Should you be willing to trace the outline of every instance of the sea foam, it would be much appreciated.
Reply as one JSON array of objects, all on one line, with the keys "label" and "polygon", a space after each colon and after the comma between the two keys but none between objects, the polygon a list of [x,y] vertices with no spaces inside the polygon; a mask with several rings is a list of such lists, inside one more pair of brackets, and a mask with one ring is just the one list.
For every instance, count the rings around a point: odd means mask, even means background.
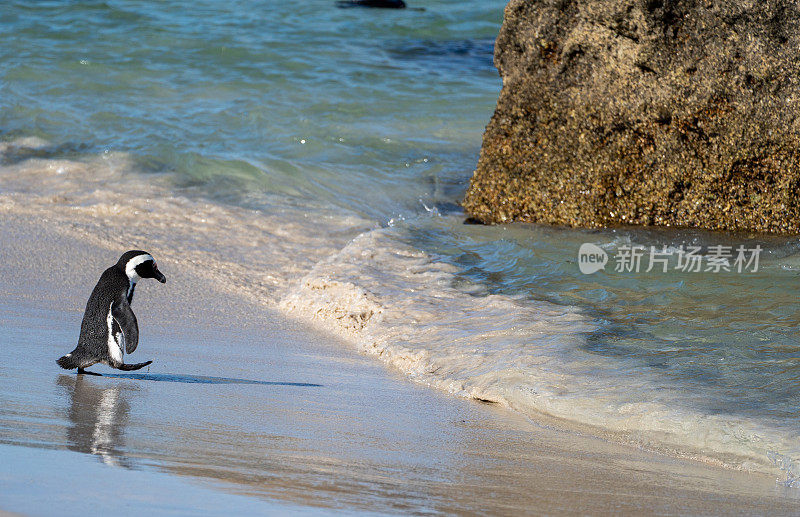
[{"label": "sea foam", "polygon": [[[796,477],[800,446],[799,430],[783,422],[708,410],[705,395],[602,355],[590,353],[586,337],[597,330],[598,322],[579,307],[487,292],[485,286],[465,280],[459,268],[409,244],[403,223],[381,228],[374,221],[312,203],[264,195],[257,210],[220,202],[187,189],[176,188],[168,175],[142,174],[126,153],[106,153],[83,160],[42,158],[33,153],[30,158],[6,160],[0,168],[0,211],[44,217],[55,227],[114,250],[137,246],[158,250],[159,256],[196,269],[198,275],[266,305],[339,334],[416,381],[461,396],[501,404],[536,419],[547,416],[609,438],[739,468],[771,471],[784,470],[789,483]],[[46,146],[44,141],[17,141],[0,147],[0,159],[27,149]]]}]

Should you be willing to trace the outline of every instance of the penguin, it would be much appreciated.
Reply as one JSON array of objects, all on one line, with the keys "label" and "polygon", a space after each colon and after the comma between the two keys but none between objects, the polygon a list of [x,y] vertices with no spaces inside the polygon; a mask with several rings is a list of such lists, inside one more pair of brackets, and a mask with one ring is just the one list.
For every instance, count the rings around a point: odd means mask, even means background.
[{"label": "penguin", "polygon": [[77,369],[79,374],[86,374],[100,375],[85,371],[86,368],[97,363],[102,363],[114,368],[126,371],[137,370],[152,363],[152,361],[134,364],[126,364],[122,361],[124,353],[133,353],[137,347],[139,334],[137,320],[131,308],[136,283],[143,278],[153,278],[162,283],[166,282],[165,276],[160,272],[154,259],[149,253],[139,250],[132,250],[123,254],[117,263],[105,270],[91,294],[86,306],[77,346],[73,351],[58,359],[57,364],[65,369]]}]

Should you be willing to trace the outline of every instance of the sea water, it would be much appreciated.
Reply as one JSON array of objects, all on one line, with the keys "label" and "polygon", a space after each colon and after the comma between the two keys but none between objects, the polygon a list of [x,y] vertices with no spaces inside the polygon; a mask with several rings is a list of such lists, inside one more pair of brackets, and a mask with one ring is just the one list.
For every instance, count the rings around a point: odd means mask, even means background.
[{"label": "sea water", "polygon": [[[504,1],[482,0],[408,2],[425,10],[337,9],[331,0],[299,2],[245,1],[150,2],[110,1],[3,2],[0,18],[0,211],[28,212],[68,221],[87,238],[109,243],[146,242],[168,256],[197,259],[205,273],[295,317],[338,333],[419,381],[460,395],[500,403],[530,416],[551,415],[613,439],[742,468],[780,472],[783,483],[794,484],[800,458],[800,350],[796,298],[800,282],[800,244],[796,238],[712,233],[685,230],[624,228],[594,231],[528,225],[466,226],[459,204],[477,160],[483,128],[491,116],[502,83],[492,63],[493,43],[501,24]],[[588,274],[578,250],[588,243],[605,267]],[[685,267],[685,252],[698,248],[700,271]],[[129,234],[116,235],[106,229],[109,222],[124,222]],[[736,264],[737,248],[759,260]]]}]

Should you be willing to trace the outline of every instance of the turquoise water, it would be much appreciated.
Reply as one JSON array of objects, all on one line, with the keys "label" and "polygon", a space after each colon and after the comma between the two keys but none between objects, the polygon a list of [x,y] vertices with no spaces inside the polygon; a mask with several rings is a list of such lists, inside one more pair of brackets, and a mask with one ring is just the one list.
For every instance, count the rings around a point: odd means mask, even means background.
[{"label": "turquoise water", "polygon": [[[588,353],[615,358],[630,369],[631,374],[644,370],[655,371],[667,387],[701,391],[707,398],[704,413],[736,412],[756,417],[768,417],[792,427],[800,423],[800,332],[795,302],[800,284],[800,243],[796,238],[772,237],[750,238],[698,231],[626,229],[586,231],[520,225],[503,229],[477,228],[466,235],[457,233],[451,224],[440,224],[414,234],[425,248],[441,252],[443,258],[463,268],[462,276],[486,285],[490,293],[519,294],[556,303],[581,307],[598,325],[583,346]],[[597,243],[614,256],[620,247],[634,243],[658,248],[686,246],[743,245],[748,249],[761,245],[759,271],[684,272],[677,268],[677,255],[670,255],[667,274],[660,266],[647,273],[647,259],[639,272],[616,272],[614,262],[590,276],[579,273],[577,251],[583,242]]]},{"label": "turquoise water", "polygon": [[426,11],[335,9],[332,2],[322,0],[296,3],[199,1],[189,8],[182,2],[11,2],[0,6],[2,105],[0,128],[5,135],[37,135],[55,143],[54,153],[99,152],[107,149],[133,152],[145,170],[174,172],[178,185],[198,184],[222,197],[238,198],[242,190],[263,190],[325,199],[383,220],[420,210],[420,201],[450,203],[458,199],[479,148],[481,131],[491,113],[501,83],[492,65],[493,40],[502,16],[503,2],[426,2]]},{"label": "turquoise water", "polygon": [[[785,467],[800,458],[800,338],[795,300],[800,282],[800,243],[793,237],[733,236],[688,231],[627,229],[588,231],[531,226],[483,227],[464,225],[459,204],[477,160],[483,128],[490,118],[501,84],[492,63],[493,40],[501,23],[504,1],[415,1],[424,11],[336,9],[331,1],[287,2],[132,2],[6,2],[0,8],[0,139],[7,142],[34,136],[48,144],[4,153],[3,165],[11,166],[32,158],[86,160],[109,153],[126,153],[135,164],[123,173],[142,181],[168,180],[170,192],[210,200],[220,205],[272,210],[276,196],[295,207],[325,207],[341,214],[353,214],[384,230],[342,263],[356,264],[349,281],[390,298],[402,292],[406,304],[394,307],[395,329],[404,321],[418,322],[419,338],[375,332],[368,338],[426,352],[433,358],[447,390],[494,398],[522,411],[541,411],[621,432],[653,447],[665,432],[698,453],[734,464],[777,463]],[[578,248],[589,241],[613,255],[627,244],[675,248],[691,245],[762,246],[758,272],[686,273],[675,269],[674,256],[668,272],[614,272],[613,264],[591,276],[579,273]],[[351,259],[378,245],[393,249],[383,238],[425,254],[434,263],[453,267],[433,284],[395,278],[404,263],[387,261],[360,266]],[[581,315],[581,322],[537,331],[535,314],[554,314],[555,309]],[[436,299],[435,286],[464,293],[451,304],[422,309],[423,292]],[[491,331],[470,325],[483,317]],[[458,319],[455,303],[472,317]],[[477,350],[481,364],[463,358]],[[450,327],[434,329],[434,322],[449,322]],[[546,369],[534,363],[546,355]],[[559,353],[545,355],[554,342]]]}]

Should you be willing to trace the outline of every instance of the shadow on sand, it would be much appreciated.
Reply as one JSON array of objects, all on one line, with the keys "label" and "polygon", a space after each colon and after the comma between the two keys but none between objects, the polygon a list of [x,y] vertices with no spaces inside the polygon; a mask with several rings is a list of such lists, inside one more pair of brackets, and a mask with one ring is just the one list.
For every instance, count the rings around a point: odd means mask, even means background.
[{"label": "shadow on sand", "polygon": [[69,404],[66,410],[70,425],[67,430],[68,449],[97,456],[105,464],[128,468],[132,468],[134,464],[125,455],[125,435],[129,420],[130,405],[129,398],[143,387],[135,383],[103,382],[94,381],[103,377],[107,378],[207,384],[249,384],[275,386],[308,387],[322,387],[322,384],[292,382],[260,381],[242,379],[170,374],[127,374],[105,373],[92,375],[70,375],[62,374],[58,376],[57,385],[63,389],[69,397]]},{"label": "shadow on sand", "polygon": [[96,377],[102,377],[139,380],[151,381],[184,383],[203,384],[238,384],[301,387],[322,387],[324,385],[313,383],[270,381],[263,381],[243,379],[185,375],[177,374],[129,374],[107,373],[100,374],[92,373]]}]

